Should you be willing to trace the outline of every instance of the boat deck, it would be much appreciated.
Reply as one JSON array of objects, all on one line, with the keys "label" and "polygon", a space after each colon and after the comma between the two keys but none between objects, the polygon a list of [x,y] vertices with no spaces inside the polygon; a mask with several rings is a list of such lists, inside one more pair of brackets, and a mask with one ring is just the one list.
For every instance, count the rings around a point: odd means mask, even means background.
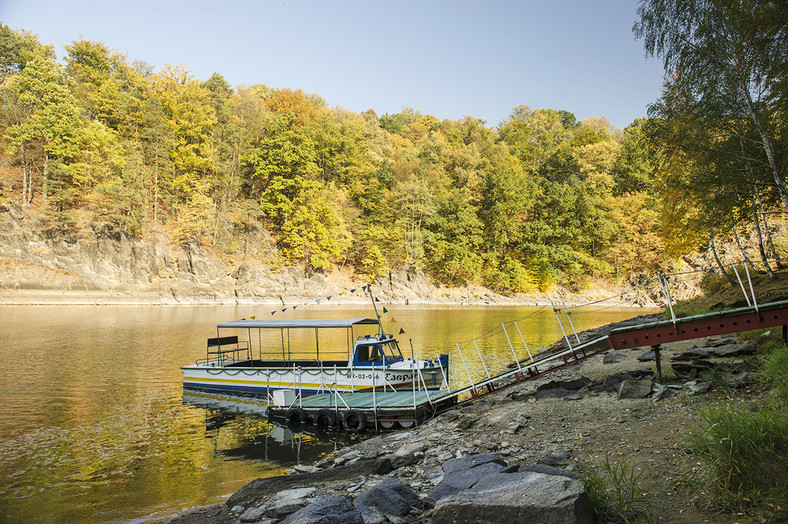
[{"label": "boat deck", "polygon": [[[363,429],[353,427],[357,421],[350,423],[345,419],[350,415],[363,417],[362,425],[390,428],[396,423],[405,428],[420,423],[455,404],[457,397],[455,391],[443,390],[430,391],[418,390],[416,391],[361,391],[341,393],[324,393],[306,396],[287,407],[269,406],[268,417],[284,419],[290,422],[311,422],[321,425],[320,416],[330,416],[332,412],[340,425],[344,425],[350,429]],[[336,425],[326,420],[327,425]]]}]

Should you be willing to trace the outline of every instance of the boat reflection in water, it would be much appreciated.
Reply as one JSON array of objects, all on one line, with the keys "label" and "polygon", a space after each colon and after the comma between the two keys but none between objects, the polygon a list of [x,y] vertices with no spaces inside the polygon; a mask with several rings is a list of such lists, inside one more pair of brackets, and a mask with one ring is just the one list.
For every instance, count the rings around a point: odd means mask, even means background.
[{"label": "boat reflection in water", "polygon": [[308,464],[318,460],[323,455],[344,447],[355,441],[355,435],[340,431],[334,432],[322,430],[314,426],[297,427],[267,420],[267,404],[252,398],[212,394],[206,394],[184,391],[183,400],[184,404],[203,409],[205,413],[205,438],[213,441],[215,456],[231,459],[264,461],[285,469],[299,463]]}]

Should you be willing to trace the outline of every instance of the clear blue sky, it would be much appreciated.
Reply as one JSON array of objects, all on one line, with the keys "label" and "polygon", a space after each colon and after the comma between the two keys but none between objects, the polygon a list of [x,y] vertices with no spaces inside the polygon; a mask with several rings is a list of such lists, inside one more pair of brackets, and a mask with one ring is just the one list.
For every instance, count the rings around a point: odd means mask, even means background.
[{"label": "clear blue sky", "polygon": [[0,20],[15,30],[25,29],[39,35],[40,42],[54,44],[61,58],[64,44],[80,39],[103,42],[110,49],[124,53],[129,61],[142,60],[158,70],[166,63],[182,64],[198,79],[205,80],[218,71],[231,85],[263,83],[275,88],[287,87],[321,95],[331,107],[340,106],[358,113],[373,108],[378,115],[396,113],[409,106],[442,119],[459,119],[466,115],[486,120],[493,128],[518,105],[569,110],[579,119],[605,116],[620,129],[646,114],[647,105],[660,95],[663,71],[659,60],[645,58],[642,42],[634,38],[631,28],[636,18],[637,0],[406,1],[258,0],[0,0]]}]

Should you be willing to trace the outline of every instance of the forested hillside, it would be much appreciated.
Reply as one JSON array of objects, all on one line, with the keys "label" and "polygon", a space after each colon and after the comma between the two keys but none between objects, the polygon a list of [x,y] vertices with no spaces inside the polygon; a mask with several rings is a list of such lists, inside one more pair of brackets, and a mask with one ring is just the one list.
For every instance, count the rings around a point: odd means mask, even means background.
[{"label": "forested hillside", "polygon": [[[748,94],[751,105],[712,103],[680,74],[688,68],[666,63],[677,71],[647,119],[635,121],[622,132],[603,117],[580,121],[569,111],[518,106],[495,128],[469,115],[460,121],[442,120],[409,107],[396,114],[357,113],[329,106],[319,95],[261,84],[231,87],[219,72],[207,79],[196,79],[183,64],[154,69],[89,40],[72,42],[62,60],[33,34],[0,24],[0,134],[2,141],[1,202],[19,202],[26,209],[44,214],[53,235],[89,228],[105,234],[141,237],[162,229],[176,243],[195,243],[236,260],[251,256],[274,269],[293,265],[324,273],[341,266],[372,277],[402,266],[419,266],[444,285],[479,284],[504,293],[547,290],[558,284],[577,289],[591,278],[622,279],[634,272],[652,273],[670,265],[670,258],[708,247],[710,238],[758,228],[767,257],[777,256],[780,240],[769,238],[770,228],[788,208],[785,192],[785,72],[772,63],[768,89]],[[650,39],[660,26],[644,16],[640,31],[649,52],[662,56]]]}]

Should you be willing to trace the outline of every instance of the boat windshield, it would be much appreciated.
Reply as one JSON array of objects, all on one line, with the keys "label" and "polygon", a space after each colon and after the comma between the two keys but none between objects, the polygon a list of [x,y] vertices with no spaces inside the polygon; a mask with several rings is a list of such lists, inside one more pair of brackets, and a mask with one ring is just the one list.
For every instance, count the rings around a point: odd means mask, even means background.
[{"label": "boat windshield", "polygon": [[357,364],[378,363],[383,363],[384,359],[388,364],[404,360],[402,354],[395,339],[380,342],[376,341],[366,344],[359,344],[356,350]]},{"label": "boat windshield", "polygon": [[396,340],[392,339],[385,343],[381,344],[381,348],[385,355],[388,361],[393,361],[402,360],[403,358],[401,351]]}]

